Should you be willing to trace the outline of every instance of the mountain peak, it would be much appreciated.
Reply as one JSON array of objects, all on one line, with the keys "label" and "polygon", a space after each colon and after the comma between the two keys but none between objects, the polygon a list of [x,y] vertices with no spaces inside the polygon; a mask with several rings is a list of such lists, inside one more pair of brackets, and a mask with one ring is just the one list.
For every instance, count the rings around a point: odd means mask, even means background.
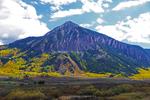
[{"label": "mountain peak", "polygon": [[46,34],[46,36],[48,36],[52,33],[56,33],[62,30],[66,32],[70,32],[69,31],[74,29],[80,27],[79,25],[71,21],[66,21],[66,22],[59,26],[55,28],[51,31]]},{"label": "mountain peak", "polygon": [[69,25],[68,24],[74,25],[78,25],[72,21],[67,21],[63,24],[67,25],[65,24]]},{"label": "mountain peak", "polygon": [[60,26],[64,27],[79,27],[79,25],[71,21],[66,21],[65,23]]}]

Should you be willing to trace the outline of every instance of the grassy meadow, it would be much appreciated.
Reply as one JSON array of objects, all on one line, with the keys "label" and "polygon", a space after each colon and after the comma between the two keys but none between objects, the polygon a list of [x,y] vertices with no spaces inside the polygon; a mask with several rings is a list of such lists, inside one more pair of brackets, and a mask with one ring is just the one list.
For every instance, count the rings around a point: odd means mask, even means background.
[{"label": "grassy meadow", "polygon": [[91,78],[87,79],[77,78],[69,78],[61,77],[57,78],[51,77],[40,77],[29,79],[19,79],[7,78],[1,77],[0,82],[0,100],[150,100],[150,81],[146,80],[138,80],[140,81],[125,79],[118,79],[98,78]]}]

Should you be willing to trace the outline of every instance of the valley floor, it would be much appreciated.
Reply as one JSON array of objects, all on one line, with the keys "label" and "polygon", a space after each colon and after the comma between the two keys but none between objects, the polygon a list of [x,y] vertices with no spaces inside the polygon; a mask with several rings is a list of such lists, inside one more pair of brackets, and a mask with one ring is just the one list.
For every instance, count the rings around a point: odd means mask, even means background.
[{"label": "valley floor", "polygon": [[21,79],[13,79],[4,77],[0,77],[0,100],[150,100],[150,80],[139,80],[139,81],[127,79],[118,79],[100,78],[94,79],[90,78],[86,79],[76,78],[62,78],[46,77],[20,80]]}]

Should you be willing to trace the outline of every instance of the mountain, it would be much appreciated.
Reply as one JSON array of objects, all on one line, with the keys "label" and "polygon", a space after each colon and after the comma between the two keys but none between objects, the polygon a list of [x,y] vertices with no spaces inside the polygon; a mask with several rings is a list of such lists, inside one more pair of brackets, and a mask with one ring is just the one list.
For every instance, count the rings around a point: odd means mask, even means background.
[{"label": "mountain", "polygon": [[[19,55],[16,57],[21,57],[27,61],[28,65],[31,65],[33,58],[39,58],[39,61],[40,60],[43,54],[47,54],[52,57],[48,57],[48,59],[44,60],[40,67],[50,66],[54,66],[52,70],[62,73],[68,72],[73,73],[80,73],[83,71],[98,73],[103,72],[120,73],[128,75],[130,75],[134,73],[137,73],[137,68],[142,67],[149,67],[150,65],[150,56],[147,50],[135,45],[130,45],[116,40],[101,33],[96,32],[82,27],[70,21],[68,21],[61,25],[55,28],[51,31],[40,37],[30,37],[20,40],[18,40],[6,46],[8,50],[9,49],[16,48],[20,51],[16,54]],[[13,57],[10,54],[9,57]]]},{"label": "mountain", "polygon": [[149,54],[150,57],[150,49],[146,49],[144,50],[148,53],[146,54]]}]

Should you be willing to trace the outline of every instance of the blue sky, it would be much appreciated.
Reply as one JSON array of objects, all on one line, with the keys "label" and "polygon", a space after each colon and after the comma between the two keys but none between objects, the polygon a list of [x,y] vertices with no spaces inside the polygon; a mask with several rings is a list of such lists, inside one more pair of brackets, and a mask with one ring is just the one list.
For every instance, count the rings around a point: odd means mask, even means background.
[{"label": "blue sky", "polygon": [[145,48],[150,48],[150,0],[1,0],[0,3],[0,44],[6,44],[16,40],[24,38],[30,36],[40,36],[51,30],[55,27],[62,24],[66,21],[70,20],[82,26],[99,32],[105,34],[118,40],[127,43],[139,45]]}]

